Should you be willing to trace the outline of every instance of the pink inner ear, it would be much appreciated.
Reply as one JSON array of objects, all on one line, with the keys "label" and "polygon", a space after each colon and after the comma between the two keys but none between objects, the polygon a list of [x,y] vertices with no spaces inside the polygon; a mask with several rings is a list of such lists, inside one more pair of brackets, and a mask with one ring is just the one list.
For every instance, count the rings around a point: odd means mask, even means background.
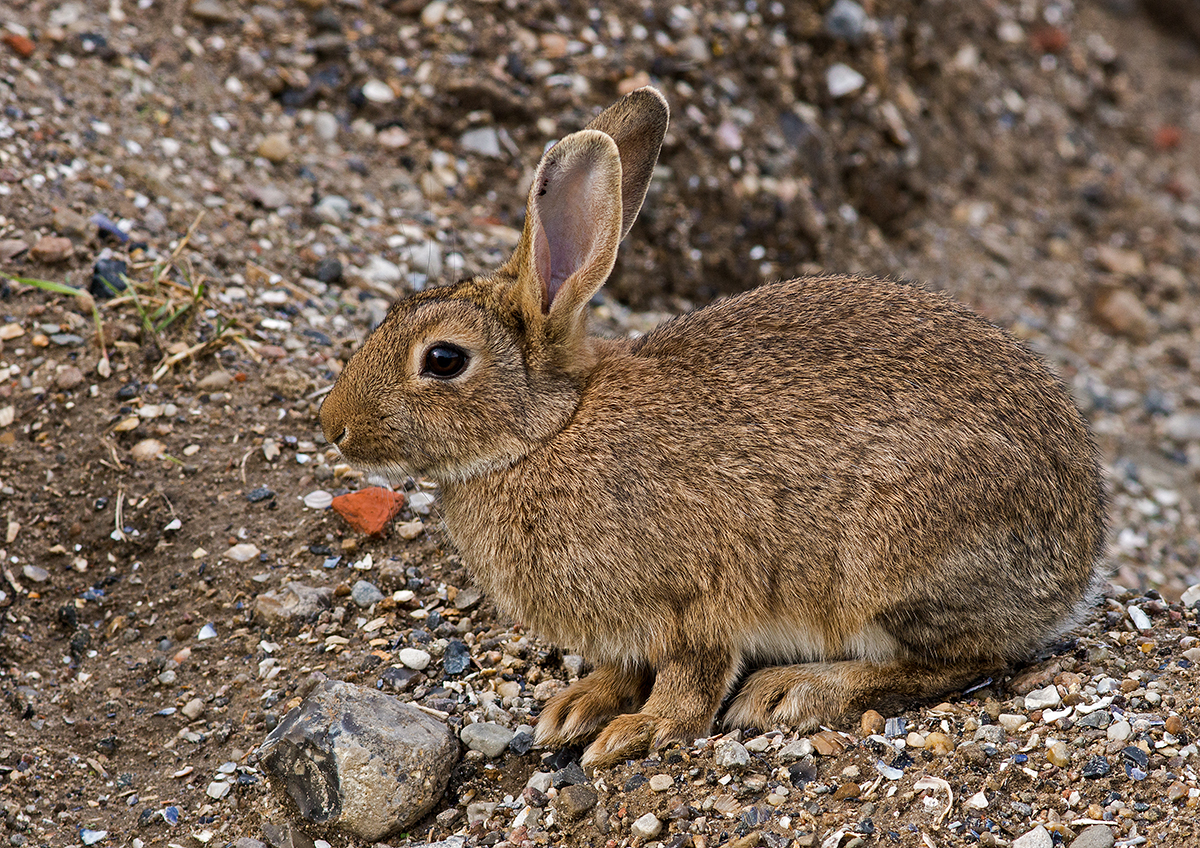
[{"label": "pink inner ear", "polygon": [[581,162],[576,158],[571,167],[563,169],[558,161],[548,162],[543,166],[540,189],[533,208],[537,217],[534,242],[536,270],[543,284],[543,310],[548,311],[564,282],[588,262],[596,243],[598,218],[602,213],[595,172],[591,162]]}]

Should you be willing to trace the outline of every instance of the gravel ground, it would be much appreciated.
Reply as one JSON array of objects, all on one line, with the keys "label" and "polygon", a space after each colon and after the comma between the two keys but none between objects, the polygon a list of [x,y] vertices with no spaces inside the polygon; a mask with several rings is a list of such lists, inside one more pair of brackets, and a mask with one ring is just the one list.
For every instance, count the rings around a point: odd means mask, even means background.
[{"label": "gravel ground", "polygon": [[[318,675],[360,683],[446,713],[452,726],[484,721],[517,729],[586,665],[495,614],[439,534],[434,494],[415,482],[386,539],[355,532],[321,498],[366,485],[321,442],[314,418],[321,393],[394,296],[495,265],[520,230],[526,187],[542,147],[639,84],[661,86],[674,114],[660,167],[595,319],[606,333],[636,332],[721,294],[819,268],[925,279],[1012,330],[1053,363],[1094,425],[1110,482],[1112,590],[1102,606],[1054,653],[950,701],[798,738],[786,728],[716,739],[588,777],[569,768],[573,752],[467,752],[438,808],[408,835],[416,842],[460,835],[470,845],[949,845],[1092,846],[1196,843],[1197,602],[1200,550],[1200,31],[1156,24],[1136,2],[1016,2],[710,3],[706,12],[658,2],[575,3],[156,0],[97,2],[0,1],[0,462],[0,693],[0,830],[12,845],[312,844],[259,770],[251,753]],[[430,655],[421,672],[403,664],[403,649]],[[29,280],[67,284],[91,295],[60,294]],[[354,840],[310,828],[310,835],[340,846]]]}]

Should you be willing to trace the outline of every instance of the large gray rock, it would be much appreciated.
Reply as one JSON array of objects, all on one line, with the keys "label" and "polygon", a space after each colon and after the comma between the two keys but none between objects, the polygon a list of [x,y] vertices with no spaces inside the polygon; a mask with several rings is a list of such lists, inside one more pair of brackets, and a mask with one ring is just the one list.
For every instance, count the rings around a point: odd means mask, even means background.
[{"label": "large gray rock", "polygon": [[378,841],[411,825],[424,816],[441,797],[460,748],[450,729],[442,722],[412,706],[377,691],[338,681],[327,681],[316,687],[297,708],[288,713],[257,750],[262,764],[275,788],[289,796],[303,817],[317,823],[332,825],[367,840]]}]

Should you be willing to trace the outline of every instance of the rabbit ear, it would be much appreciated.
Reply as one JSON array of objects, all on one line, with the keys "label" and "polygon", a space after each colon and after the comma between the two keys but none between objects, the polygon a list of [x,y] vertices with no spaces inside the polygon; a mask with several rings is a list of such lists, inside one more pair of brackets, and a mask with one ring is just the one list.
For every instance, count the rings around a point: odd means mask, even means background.
[{"label": "rabbit ear", "polygon": [[530,193],[525,238],[525,267],[521,276],[524,302],[549,318],[551,325],[569,323],[604,282],[613,268],[621,236],[622,218],[622,165],[616,144],[610,136],[592,129],[568,135],[546,153],[538,167]]},{"label": "rabbit ear", "polygon": [[622,218],[621,239],[627,234],[639,212],[645,197],[654,167],[657,161],[669,120],[669,109],[665,97],[653,87],[646,86],[632,92],[602,112],[585,128],[603,132],[613,138],[619,150],[622,169]]}]

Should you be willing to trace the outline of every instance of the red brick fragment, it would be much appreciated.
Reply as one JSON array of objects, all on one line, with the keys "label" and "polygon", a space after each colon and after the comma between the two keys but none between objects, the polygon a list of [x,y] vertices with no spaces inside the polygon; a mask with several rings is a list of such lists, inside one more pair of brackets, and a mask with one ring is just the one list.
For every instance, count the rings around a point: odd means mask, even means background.
[{"label": "red brick fragment", "polygon": [[10,47],[19,57],[24,58],[31,56],[35,49],[35,44],[31,39],[26,36],[13,33],[5,33],[0,39],[4,43]]},{"label": "red brick fragment", "polygon": [[332,502],[332,508],[349,524],[357,530],[370,535],[379,535],[402,509],[406,501],[403,493],[392,491],[382,487],[371,487],[335,497]]}]

